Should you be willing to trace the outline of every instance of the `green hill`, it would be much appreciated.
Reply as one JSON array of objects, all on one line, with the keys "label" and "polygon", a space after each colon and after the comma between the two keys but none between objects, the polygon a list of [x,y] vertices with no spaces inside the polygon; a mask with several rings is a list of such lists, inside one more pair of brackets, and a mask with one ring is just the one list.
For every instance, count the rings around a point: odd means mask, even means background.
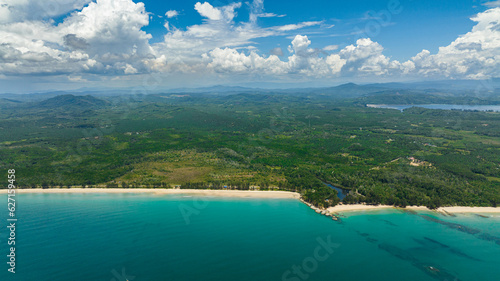
[{"label": "green hill", "polygon": [[58,96],[36,103],[35,107],[36,106],[42,108],[47,108],[78,109],[93,109],[100,108],[106,106],[109,102],[94,97],[89,95],[83,96],[77,96],[68,94],[66,95],[62,95]]}]

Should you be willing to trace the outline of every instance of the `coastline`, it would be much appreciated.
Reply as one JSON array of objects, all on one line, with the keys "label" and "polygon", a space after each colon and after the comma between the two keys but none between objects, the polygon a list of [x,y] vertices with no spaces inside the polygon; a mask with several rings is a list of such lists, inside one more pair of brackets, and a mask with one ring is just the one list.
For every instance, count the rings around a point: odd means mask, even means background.
[{"label": "coastline", "polygon": [[496,207],[465,207],[456,206],[452,207],[441,207],[436,210],[439,212],[454,213],[500,213],[500,208]]},{"label": "coastline", "polygon": [[355,204],[349,205],[339,204],[335,206],[327,208],[327,211],[331,213],[342,212],[363,211],[383,210],[384,209],[394,208],[393,206],[385,205],[375,205]]},{"label": "coastline", "polygon": [[388,209],[399,209],[419,211],[434,211],[445,214],[468,213],[500,213],[500,208],[492,207],[463,207],[459,206],[445,207],[441,207],[435,210],[431,210],[424,206],[408,206],[405,208],[400,208],[388,205],[369,205],[361,204],[347,205],[339,204],[338,206],[331,207],[326,210],[331,213],[344,212],[367,211],[381,210]]},{"label": "coastline", "polygon": [[[36,189],[16,189],[16,193],[20,194],[25,193],[140,193],[163,194],[184,194],[208,196],[225,197],[250,198],[273,198],[280,199],[284,198],[299,199],[301,194],[295,192],[279,191],[254,191],[232,190],[209,190],[187,189],[159,189],[137,188],[74,188],[62,189],[58,188],[42,189],[38,188]],[[1,189],[0,193],[7,193],[7,189]]]},{"label": "coastline", "polygon": [[[154,189],[148,188],[70,188],[66,189],[54,188],[45,189],[38,188],[34,189],[16,189],[16,193],[93,193],[112,193],[116,194],[123,193],[147,193],[160,195],[167,194],[184,194],[204,196],[243,198],[295,199],[301,200],[308,206],[309,204],[303,201],[299,193],[284,191],[228,190],[185,189],[164,189],[158,188]],[[435,210],[431,210],[424,206],[408,206],[405,208],[400,208],[389,205],[377,205],[355,204],[350,205],[339,204],[335,206],[325,209],[318,209],[312,205],[310,207],[320,213],[324,211],[331,214],[349,212],[374,211],[388,209],[401,209],[419,211],[433,211],[445,214],[476,213],[500,213],[500,208],[494,207],[471,207],[457,206],[441,207]],[[8,189],[0,189],[0,194],[7,193]]]}]

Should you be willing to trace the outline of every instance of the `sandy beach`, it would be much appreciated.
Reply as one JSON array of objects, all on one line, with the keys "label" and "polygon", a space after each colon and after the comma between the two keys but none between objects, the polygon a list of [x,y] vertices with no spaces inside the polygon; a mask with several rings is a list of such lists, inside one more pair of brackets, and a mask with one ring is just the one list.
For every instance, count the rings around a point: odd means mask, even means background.
[{"label": "sandy beach", "polygon": [[[231,190],[208,190],[186,189],[160,189],[132,188],[128,189],[122,188],[71,188],[67,189],[52,188],[48,189],[17,189],[16,192],[18,193],[140,193],[163,194],[184,194],[204,196],[229,197],[240,198],[271,198],[282,199],[286,198],[293,199],[300,199],[300,194],[295,192],[279,191],[253,191]],[[388,205],[372,205],[358,204],[348,205],[340,204],[336,206],[328,208],[327,211],[331,213],[382,210],[396,207]],[[455,206],[451,207],[441,207],[434,211],[445,213],[500,213],[500,208],[492,207],[468,207]],[[429,209],[424,206],[407,206],[406,209],[424,211]],[[0,193],[7,193],[7,189],[1,189]]]},{"label": "sandy beach", "polygon": [[[184,189],[143,189],[139,188],[135,189],[115,188],[72,188],[66,189],[52,188],[50,189],[18,189],[15,191],[19,194],[26,193],[141,193],[164,194],[185,194],[207,196],[229,197],[250,198],[291,198],[296,199],[300,198],[300,194],[294,192],[278,191],[252,191],[230,190],[206,190]],[[8,190],[4,189],[0,191],[5,194]]]},{"label": "sandy beach", "polygon": [[[339,205],[326,209],[331,213],[343,212],[360,211],[364,211],[381,210],[391,208],[395,208],[397,207],[386,205],[376,205],[378,206],[361,204],[347,205],[339,204]],[[463,207],[456,206],[452,207],[441,207],[434,211],[445,213],[451,213],[449,214],[458,213],[500,213],[500,208],[490,207]],[[431,210],[424,206],[409,206],[404,209],[424,211],[427,211]]]},{"label": "sandy beach", "polygon": [[453,207],[442,207],[437,209],[438,213],[440,211],[444,211],[448,213],[500,213],[500,208],[492,207],[463,207],[455,206]]},{"label": "sandy beach", "polygon": [[[328,208],[328,209],[331,213],[338,212],[360,211],[379,210],[392,208],[396,208],[396,207],[389,205],[370,205],[360,204],[346,205],[340,204],[336,206]],[[406,209],[415,210],[430,210],[426,207],[424,206],[407,206]]]},{"label": "sandy beach", "polygon": [[335,206],[327,209],[330,213],[343,212],[356,211],[377,210],[392,208],[393,208],[393,206],[383,205],[376,205],[378,206],[360,204],[346,205],[340,204]]}]

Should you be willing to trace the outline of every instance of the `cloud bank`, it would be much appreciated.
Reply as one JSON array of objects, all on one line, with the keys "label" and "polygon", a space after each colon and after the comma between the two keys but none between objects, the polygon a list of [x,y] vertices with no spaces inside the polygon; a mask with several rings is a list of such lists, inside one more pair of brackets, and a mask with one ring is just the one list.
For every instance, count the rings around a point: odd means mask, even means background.
[{"label": "cloud bank", "polygon": [[[10,76],[45,75],[65,75],[76,77],[88,75],[125,76],[148,73],[172,73],[228,75],[268,75],[272,77],[295,75],[312,78],[354,77],[434,78],[439,77],[453,79],[483,79],[500,76],[500,8],[494,5],[495,1],[488,3],[489,9],[470,18],[476,23],[472,29],[435,53],[424,50],[404,62],[394,60],[384,54],[383,46],[369,38],[362,38],[343,48],[332,44],[323,46],[319,49],[311,48],[311,39],[303,32],[304,28],[314,28],[322,25],[323,21],[309,21],[283,25],[263,27],[258,24],[259,18],[284,17],[278,14],[265,12],[263,0],[255,0],[250,3],[237,2],[217,7],[208,2],[197,2],[193,8],[199,15],[202,23],[179,29],[165,23],[165,33],[162,39],[150,44],[152,36],[142,29],[149,24],[150,16],[143,3],[136,3],[131,0],[48,0],[42,9],[38,0],[14,0],[0,6],[0,80]],[[287,48],[276,47],[272,49],[260,50],[256,40],[274,36],[291,36],[292,40]],[[169,10],[164,13],[168,19],[180,17],[179,11]],[[235,22],[238,13],[248,11],[248,20]],[[63,21],[56,22],[51,18],[63,16]]]}]

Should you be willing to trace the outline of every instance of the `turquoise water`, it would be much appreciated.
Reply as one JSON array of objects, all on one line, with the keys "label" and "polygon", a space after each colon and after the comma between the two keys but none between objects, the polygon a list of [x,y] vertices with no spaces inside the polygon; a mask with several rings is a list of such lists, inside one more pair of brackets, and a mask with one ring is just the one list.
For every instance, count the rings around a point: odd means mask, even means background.
[{"label": "turquoise water", "polygon": [[[483,218],[475,215],[447,217],[430,213],[414,213],[391,210],[345,215],[340,223],[319,215],[297,200],[200,198],[176,195],[112,194],[22,194],[17,196],[17,255],[16,274],[7,273],[7,258],[6,227],[0,229],[0,250],[4,261],[0,263],[0,280],[46,281],[75,280],[135,281],[152,280],[400,280],[500,280],[500,240],[500,217]],[[7,212],[1,207],[0,215],[6,226]],[[1,194],[0,202],[7,202],[6,196]]]},{"label": "turquoise water", "polygon": [[500,105],[461,105],[441,104],[423,104],[419,105],[374,105],[374,107],[380,108],[397,109],[403,111],[408,108],[415,107],[420,107],[429,109],[456,110],[462,110],[485,111],[491,111],[500,112]]}]

